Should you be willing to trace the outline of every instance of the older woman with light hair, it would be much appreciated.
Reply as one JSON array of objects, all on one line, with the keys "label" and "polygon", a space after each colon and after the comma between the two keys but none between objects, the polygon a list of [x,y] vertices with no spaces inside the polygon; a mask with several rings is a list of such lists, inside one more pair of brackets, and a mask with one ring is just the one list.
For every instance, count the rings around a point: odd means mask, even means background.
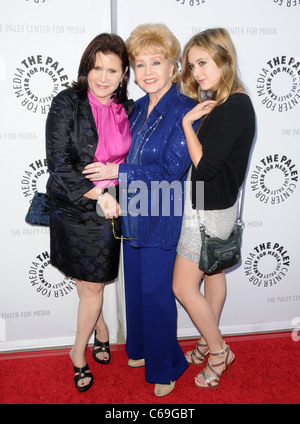
[{"label": "older woman with light hair", "polygon": [[[196,105],[194,101],[181,93],[178,83],[179,77],[177,66],[181,50],[179,42],[168,28],[162,24],[146,24],[136,27],[126,42],[130,61],[134,69],[136,82],[146,95],[137,101],[130,121],[132,138],[131,148],[124,164],[118,165],[111,163],[105,165],[98,163],[88,166],[85,172],[90,179],[97,178],[97,174],[101,174],[101,179],[118,178],[120,185],[120,198],[121,210],[128,212],[122,216],[122,227],[124,239],[124,265],[127,331],[126,351],[129,357],[128,365],[132,367],[145,366],[145,378],[148,383],[155,383],[154,395],[162,397],[174,390],[175,382],[188,366],[177,340],[177,310],[172,287],[173,270],[182,219],[184,182],[191,162],[182,125],[183,116]],[[127,194],[126,198],[122,197],[122,187]],[[137,190],[127,190],[128,186],[134,186]]]}]

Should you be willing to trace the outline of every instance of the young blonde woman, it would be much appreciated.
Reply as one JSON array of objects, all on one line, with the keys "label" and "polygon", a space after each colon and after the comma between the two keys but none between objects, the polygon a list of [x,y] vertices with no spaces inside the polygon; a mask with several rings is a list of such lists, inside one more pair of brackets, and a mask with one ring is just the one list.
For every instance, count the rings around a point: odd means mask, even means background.
[{"label": "young blonde woman", "polygon": [[[187,44],[184,50],[182,60],[182,80],[184,93],[198,101],[198,105],[183,117],[183,126],[192,162],[192,166],[187,180],[191,187],[191,191],[187,190],[183,222],[174,270],[173,289],[176,296],[186,309],[202,336],[193,351],[185,353],[189,363],[202,365],[209,354],[206,368],[195,377],[195,385],[201,388],[212,388],[218,386],[222,373],[228,368],[228,373],[235,356],[223,340],[218,327],[219,320],[226,296],[226,281],[224,271],[205,276],[205,296],[200,292],[199,286],[204,274],[198,267],[201,245],[199,222],[204,222],[208,234],[225,239],[229,236],[236,220],[238,205],[237,196],[244,180],[251,148],[255,132],[255,115],[251,101],[237,75],[236,55],[234,46],[227,31],[221,27],[204,31],[194,36]],[[202,121],[196,133],[193,128],[193,123],[202,117]],[[204,193],[196,189],[199,181],[204,181]],[[204,196],[204,208],[198,209],[200,195]]]}]

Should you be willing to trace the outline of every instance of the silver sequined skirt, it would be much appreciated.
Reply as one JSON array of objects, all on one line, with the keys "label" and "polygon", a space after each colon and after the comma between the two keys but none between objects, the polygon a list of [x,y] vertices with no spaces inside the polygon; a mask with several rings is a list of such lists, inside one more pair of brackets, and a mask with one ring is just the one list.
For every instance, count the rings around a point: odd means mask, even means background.
[{"label": "silver sequined skirt", "polygon": [[200,228],[200,222],[204,224],[206,229],[207,234],[213,237],[218,237],[222,239],[227,239],[229,236],[233,228],[237,218],[238,206],[238,201],[230,208],[222,210],[200,210],[198,211],[192,208],[191,199],[191,168],[187,176],[186,188],[186,193],[183,219],[182,224],[181,233],[177,248],[177,253],[185,259],[198,263],[200,258],[201,243]]}]

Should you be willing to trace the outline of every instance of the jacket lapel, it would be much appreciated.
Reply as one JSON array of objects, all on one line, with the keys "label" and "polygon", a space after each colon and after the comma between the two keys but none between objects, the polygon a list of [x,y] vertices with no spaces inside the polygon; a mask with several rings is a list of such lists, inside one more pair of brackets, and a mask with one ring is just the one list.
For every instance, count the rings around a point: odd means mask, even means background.
[{"label": "jacket lapel", "polygon": [[91,108],[87,96],[83,100],[79,99],[78,107],[79,111],[79,121],[82,120],[82,124],[86,131],[85,137],[87,145],[87,150],[90,154],[92,160],[94,160],[95,152],[97,147],[98,141],[98,134],[96,126]]}]

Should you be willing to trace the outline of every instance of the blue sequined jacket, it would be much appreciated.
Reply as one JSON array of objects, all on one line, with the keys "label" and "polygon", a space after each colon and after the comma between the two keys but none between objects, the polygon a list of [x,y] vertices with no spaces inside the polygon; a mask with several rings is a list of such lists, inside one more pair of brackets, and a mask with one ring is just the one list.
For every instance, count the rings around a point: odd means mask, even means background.
[{"label": "blue sequined jacket", "polygon": [[184,184],[191,162],[182,125],[182,117],[197,104],[194,101],[181,93],[176,84],[173,84],[169,91],[163,96],[147,118],[147,111],[149,103],[149,94],[136,101],[135,109],[130,119],[132,138],[132,144],[126,162],[119,166],[120,202],[123,213],[122,226],[124,237],[138,238],[138,241],[131,241],[132,246],[143,247],[156,247],[167,249],[177,245],[180,234],[182,219],[184,199]]}]

